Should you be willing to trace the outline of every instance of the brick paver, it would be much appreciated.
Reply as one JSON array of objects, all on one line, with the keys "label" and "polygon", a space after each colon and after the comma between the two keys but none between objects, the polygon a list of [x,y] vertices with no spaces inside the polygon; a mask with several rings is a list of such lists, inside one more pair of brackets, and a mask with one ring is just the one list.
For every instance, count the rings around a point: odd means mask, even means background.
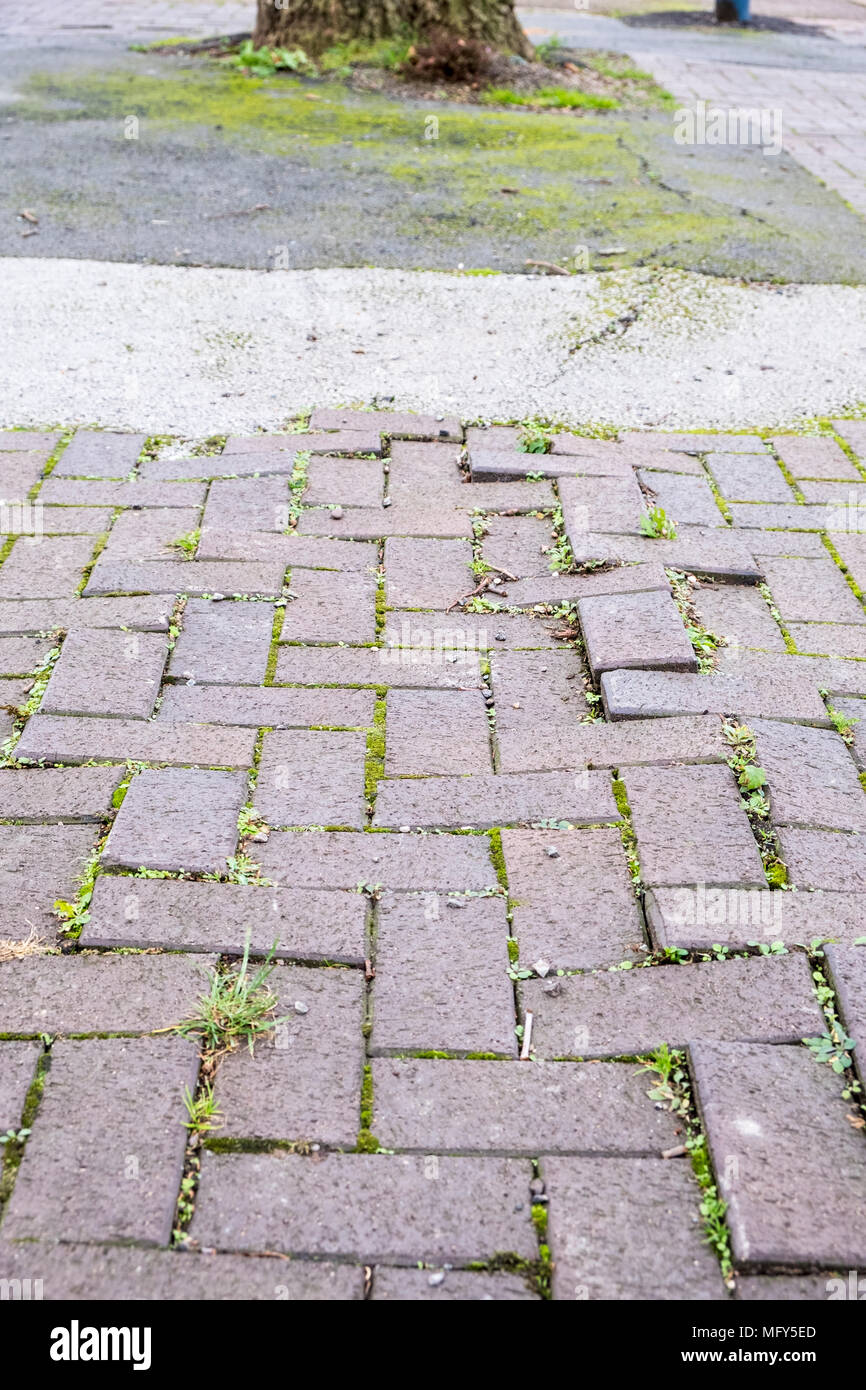
[{"label": "brick paver", "polygon": [[[517,431],[383,411],[316,411],[310,433],[231,438],[222,455],[143,458],[144,437],[83,430],[39,484],[57,436],[8,433],[3,486],[37,487],[54,519],[41,538],[18,533],[0,561],[0,669],[3,749],[0,790],[0,1131],[28,1127],[0,1184],[0,1279],[44,1277],[44,1298],[423,1300],[824,1298],[824,1271],[866,1269],[860,1098],[804,1039],[866,1029],[863,923],[866,736],[866,543],[846,525],[847,490],[866,489],[866,436],[856,420],[815,435],[629,434],[618,442],[557,433],[549,455],[522,455]],[[254,1046],[211,1046],[191,1027],[206,991],[229,989],[248,945],[252,972],[272,953],[270,1025]],[[703,1129],[731,1237],[732,1269],[721,1268],[706,1237],[700,1187],[682,1146]],[[658,1098],[644,1059],[663,1046],[684,1051],[676,1086],[690,1090],[692,1122]],[[640,515],[653,499],[679,523],[675,541],[642,535]],[[212,1087],[212,1114],[197,1134],[187,1106]],[[297,452],[311,451],[305,487],[289,486]],[[569,567],[557,505],[576,559]]]}]

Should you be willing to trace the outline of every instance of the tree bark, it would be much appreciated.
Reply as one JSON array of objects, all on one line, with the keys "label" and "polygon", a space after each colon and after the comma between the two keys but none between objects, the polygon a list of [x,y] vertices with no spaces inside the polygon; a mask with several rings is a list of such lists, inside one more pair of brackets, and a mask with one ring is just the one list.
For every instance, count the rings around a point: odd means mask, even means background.
[{"label": "tree bark", "polygon": [[257,21],[253,39],[256,46],[300,46],[315,55],[333,43],[356,39],[369,42],[398,35],[406,29],[420,35],[433,30],[446,30],[467,38],[482,40],[497,48],[532,57],[532,47],[516,17],[513,0],[257,0]]}]

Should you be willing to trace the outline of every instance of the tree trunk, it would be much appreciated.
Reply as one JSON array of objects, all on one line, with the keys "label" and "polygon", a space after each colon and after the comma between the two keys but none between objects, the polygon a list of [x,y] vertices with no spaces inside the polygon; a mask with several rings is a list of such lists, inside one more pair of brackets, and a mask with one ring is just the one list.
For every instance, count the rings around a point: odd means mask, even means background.
[{"label": "tree trunk", "polygon": [[515,15],[514,0],[257,0],[257,21],[253,38],[256,45],[302,47],[314,55],[334,43],[354,39],[370,41],[396,36],[406,29],[420,35],[435,29],[457,33],[462,37],[482,40],[497,48],[531,58],[533,50]]}]

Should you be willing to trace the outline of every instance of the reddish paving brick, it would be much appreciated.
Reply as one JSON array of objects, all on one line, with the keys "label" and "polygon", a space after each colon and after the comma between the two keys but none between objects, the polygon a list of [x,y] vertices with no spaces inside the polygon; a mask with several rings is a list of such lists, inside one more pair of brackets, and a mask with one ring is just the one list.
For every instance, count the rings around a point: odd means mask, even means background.
[{"label": "reddish paving brick", "polygon": [[709,484],[703,476],[684,476],[672,473],[652,472],[641,468],[637,476],[645,495],[653,506],[661,506],[669,517],[679,526],[694,525],[705,527],[718,527],[726,524]]},{"label": "reddish paving brick", "polygon": [[638,562],[654,562],[693,574],[737,581],[756,582],[763,578],[763,566],[756,561],[752,541],[741,532],[720,528],[683,527],[676,539],[647,538],[639,535],[588,533],[579,525],[569,526],[566,514],[566,527],[576,563],[580,565],[595,562],[622,564]]},{"label": "reddish paving brick", "polygon": [[618,478],[631,476],[632,468],[630,460],[614,454],[596,458],[566,454],[531,455],[511,452],[503,449],[479,446],[470,449],[469,458],[472,482],[486,485],[493,482],[507,482],[513,479],[523,479],[530,475],[548,478],[570,478],[577,475],[602,476]]},{"label": "reddish paving brick", "polygon": [[55,717],[37,714],[31,717],[15,750],[16,758],[23,761],[70,764],[86,763],[92,760],[124,762],[128,760],[186,766],[200,763],[210,767],[252,767],[256,737],[254,729],[161,723],[119,719]]},{"label": "reddish paving brick", "polygon": [[862,935],[862,909],[854,895],[836,892],[786,892],[756,889],[718,888],[701,885],[654,889],[645,896],[645,911],[654,942],[661,948],[707,949],[716,943],[733,946],[780,941],[788,945],[798,944],[806,946],[817,938],[831,938],[851,942]]},{"label": "reddish paving brick", "polygon": [[458,632],[462,637],[462,629],[424,628],[423,633],[430,638],[430,642],[408,652],[386,648],[352,648],[284,646],[279,647],[276,681],[299,686],[355,686],[458,690],[481,688],[480,656],[474,647],[447,651],[437,637]]},{"label": "reddish paving brick", "polygon": [[601,677],[600,688],[606,714],[612,720],[709,714],[734,714],[746,718],[772,718],[829,727],[830,723],[826,708],[818,693],[817,680],[805,678],[789,663],[797,659],[785,656],[782,681],[769,672],[756,672],[736,648],[737,666],[729,664],[710,675],[658,671],[630,670],[606,672]]},{"label": "reddish paving brick", "polygon": [[38,499],[46,505],[89,507],[139,507],[178,508],[199,507],[205,503],[206,485],[199,482],[145,483],[140,480],[122,481],[68,480],[55,472],[42,484]]},{"label": "reddish paving brick", "polygon": [[765,887],[766,883],[761,858],[743,807],[733,773],[726,767],[693,767],[689,768],[634,768],[624,772],[642,878],[648,886],[699,882],[746,887]]},{"label": "reddish paving brick", "polygon": [[33,824],[103,821],[111,809],[113,794],[124,774],[120,768],[83,767],[60,769],[14,769],[0,770],[0,819]]},{"label": "reddish paving brick", "polygon": [[589,969],[632,957],[635,946],[644,944],[639,910],[632,888],[619,831],[615,829],[586,830],[504,830],[502,836],[510,898],[513,906],[512,932],[518,941],[522,966],[533,966],[540,961],[564,969]]},{"label": "reddish paving brick", "polygon": [[[866,586],[866,536],[858,535],[841,535],[834,537],[834,543],[841,559],[862,592]],[[843,621],[862,621],[862,616],[852,619],[846,616],[841,606],[839,611],[832,614],[828,612],[826,621],[836,622]]]},{"label": "reddish paving brick", "polygon": [[33,934],[39,939],[54,940],[58,923],[53,911],[56,899],[70,900],[75,898],[80,875],[92,851],[96,834],[93,826],[33,825],[0,826],[0,936],[17,941],[25,940]]},{"label": "reddish paving brick", "polygon": [[42,1100],[5,1217],[3,1231],[6,1240],[119,1241],[165,1246],[170,1237],[182,1172],[186,1140],[184,1091],[195,1089],[199,1061],[195,1044],[176,1038],[60,1042],[54,1046]]},{"label": "reddish paving brick", "polygon": [[460,773],[492,771],[488,724],[483,700],[478,692],[394,690],[387,697],[385,770],[388,776]]},{"label": "reddish paving brick", "polygon": [[791,436],[776,436],[772,441],[774,449],[794,478],[843,479],[861,482],[861,476],[836,441],[826,438]]},{"label": "reddish paving brick", "polygon": [[290,733],[266,733],[254,797],[255,810],[270,824],[284,826],[317,825],[345,825],[359,828],[365,824],[364,776],[366,752],[366,735],[360,731],[345,733],[294,731]]},{"label": "reddish paving brick", "polygon": [[317,409],[312,412],[310,419],[310,430],[369,431],[372,427],[393,438],[418,439],[445,439],[459,441],[462,437],[462,427],[458,417],[433,416],[406,412],[378,411],[374,412],[347,410]]},{"label": "reddish paving brick", "polygon": [[487,837],[417,834],[374,834],[339,832],[273,832],[267,843],[257,847],[257,857],[267,876],[279,885],[303,888],[356,888],[360,883],[379,884],[394,890],[468,891],[498,888],[498,879],[491,861]]},{"label": "reddish paving brick", "polygon": [[531,1065],[454,1060],[394,1059],[373,1062],[374,1130],[383,1145],[403,1151],[444,1151],[455,1153],[637,1155],[655,1154],[675,1144],[675,1121],[670,1112],[658,1112],[648,1097],[645,1081],[634,1064],[535,1063]]},{"label": "reddish paving brick", "polygon": [[670,594],[652,592],[644,594],[618,595],[579,599],[578,613],[591,669],[596,678],[602,671],[629,668],[658,668],[689,671],[697,670],[697,659],[676,605]]},{"label": "reddish paving brick", "polygon": [[529,1189],[531,1167],[527,1160],[478,1157],[432,1157],[362,1154],[331,1154],[316,1163],[296,1155],[220,1155],[205,1153],[191,1235],[203,1245],[229,1250],[276,1250],[286,1253],[411,1263],[440,1260],[463,1264],[491,1257],[495,1252],[510,1251],[525,1259],[537,1258]]},{"label": "reddish paving brick", "polygon": [[[195,596],[212,595],[279,596],[282,590],[285,566],[281,560],[264,562],[146,561],[125,561],[104,553],[97,561],[84,590],[85,597],[128,592],[186,594]],[[2,573],[0,573],[0,593],[2,593]]]},{"label": "reddish paving brick", "polygon": [[71,536],[35,540],[24,536],[16,540],[11,551],[0,568],[0,599],[72,598],[77,592],[82,579],[84,569],[92,557],[95,541],[91,536]]},{"label": "reddish paving brick", "polygon": [[866,628],[862,625],[847,625],[824,623],[788,623],[787,627],[790,636],[794,642],[798,652],[861,660],[866,659]]},{"label": "reddish paving brick", "polygon": [[276,999],[275,1016],[279,1020],[271,1037],[257,1041],[253,1055],[245,1047],[223,1059],[216,1074],[215,1095],[222,1118],[219,1135],[224,1138],[307,1140],[331,1145],[354,1146],[359,1128],[359,1102],[364,1066],[364,1042],[361,1030],[364,1012],[364,980],[359,972],[286,966],[277,968],[267,982]]},{"label": "reddish paving brick", "polygon": [[123,511],[113,524],[103,554],[114,560],[160,560],[177,561],[183,559],[183,553],[175,542],[193,532],[200,526],[200,508],[178,508],[152,507],[144,509]]},{"label": "reddish paving brick", "polygon": [[417,828],[477,828],[563,818],[573,824],[594,824],[616,820],[619,814],[612,792],[609,775],[604,772],[540,773],[418,778],[378,782],[374,824],[393,827],[409,824]]},{"label": "reddish paving brick", "polygon": [[130,434],[79,430],[61,455],[53,471],[53,476],[62,477],[123,478],[135,469],[147,436],[140,434]]},{"label": "reddish paving brick", "polygon": [[866,832],[866,796],[858,778],[854,761],[836,730],[823,730],[771,721],[753,721],[750,727],[756,736],[757,760],[766,773],[769,786],[772,818],[776,824],[816,829]]},{"label": "reddish paving brick", "polygon": [[44,714],[99,715],[146,719],[154,711],[168,650],[166,638],[160,635],[108,629],[85,629],[70,632],[63,643],[61,654],[53,669],[39,708]]},{"label": "reddish paving brick", "polygon": [[381,460],[349,459],[319,457],[311,460],[306,472],[306,485],[302,500],[305,505],[338,505],[352,507],[380,507],[383,498],[384,476]]},{"label": "reddish paving brick", "polygon": [[187,602],[183,615],[183,626],[171,656],[169,674],[175,677],[191,678],[197,682],[260,684],[265,679],[273,627],[275,607],[265,603],[214,603],[198,599]]},{"label": "reddish paving brick", "polygon": [[589,711],[584,689],[585,670],[576,649],[558,651],[524,652],[497,652],[491,655],[492,687],[495,701],[497,739],[508,733],[543,728],[551,741],[556,739],[562,726],[572,730]]},{"label": "reddish paving brick", "polygon": [[[280,533],[287,529],[289,518],[289,494],[287,481],[283,478],[270,477],[266,478],[215,480],[210,486],[201,523],[203,533],[230,532],[237,536],[252,533]],[[215,558],[210,554],[202,558]]]},{"label": "reddish paving brick", "polygon": [[495,611],[478,613],[442,612],[417,610],[412,613],[390,614],[383,635],[386,647],[418,648],[427,649],[424,655],[416,657],[389,656],[389,660],[412,662],[425,660],[454,663],[454,655],[471,661],[474,651],[540,650],[561,649],[561,642],[553,634],[561,629],[560,621],[534,613],[528,614]]},{"label": "reddish paving brick", "polygon": [[501,772],[514,772],[525,768],[540,769],[617,768],[630,765],[663,765],[671,763],[714,763],[726,761],[731,751],[723,737],[720,717],[711,715],[675,716],[663,719],[635,719],[612,724],[596,721],[571,727],[559,726],[553,739],[547,730],[524,729],[497,733]]},{"label": "reddish paving brick", "polygon": [[506,903],[503,898],[443,897],[433,891],[420,894],[384,898],[379,908],[376,948],[376,977],[373,989],[372,1049],[376,1054],[409,1051],[485,1052],[511,1056],[516,1054],[514,1003],[508,968]]},{"label": "reddish paving brick", "polygon": [[836,833],[818,830],[783,828],[780,832],[783,859],[788,868],[789,883],[798,888],[860,893],[866,890],[866,844],[859,835]]},{"label": "reddish paving brick", "polygon": [[247,931],[253,955],[265,955],[273,949],[276,958],[361,964],[367,955],[366,938],[367,900],[355,892],[244,886],[235,884],[147,879],[101,874],[97,879],[81,940],[83,946],[152,948],[242,955]]},{"label": "reddish paving brick", "polygon": [[19,1034],[148,1033],[167,1028],[193,1015],[197,999],[209,989],[205,964],[216,965],[216,956],[202,962],[177,955],[114,956],[110,955],[55,956],[42,955],[7,961],[0,970],[0,1031]]},{"label": "reddish paving brick", "polygon": [[378,562],[376,546],[369,542],[300,536],[295,531],[279,535],[267,532],[245,532],[241,530],[204,530],[197,551],[197,560],[232,561],[246,560],[263,562],[277,560],[294,571],[313,569],[374,573]]},{"label": "reddish paving brick", "polygon": [[281,636],[282,641],[326,643],[341,642],[371,643],[376,637],[375,612],[376,583],[372,576],[350,572],[336,573],[305,571],[292,576],[290,593],[296,595],[286,607]]},{"label": "reddish paving brick", "polygon": [[181,870],[217,874],[226,872],[226,860],[235,854],[238,836],[237,819],[247,793],[247,781],[242,773],[194,769],[143,770],[131,783],[111,831],[103,858],[105,866],[135,868],[142,866],[165,870]]},{"label": "reddish paving brick", "polygon": [[510,517],[491,516],[485,520],[481,554],[483,560],[493,569],[500,569],[516,578],[531,576],[544,576],[550,573],[550,552],[555,540],[551,522],[532,516]]},{"label": "reddish paving brick", "polygon": [[808,961],[800,954],[682,965],[669,965],[617,972],[528,981],[521,987],[523,1008],[534,1012],[533,1045],[539,1057],[580,1056],[625,1056],[647,1053],[663,1043],[680,1047],[695,1039],[794,1043],[807,1033],[823,1031],[823,1017],[814,995]]},{"label": "reddish paving brick", "polygon": [[[862,1081],[866,1075],[866,971],[866,950],[861,946],[844,946],[835,943],[824,948],[831,983],[837,995],[840,1016],[847,1031],[855,1042],[854,1063]],[[856,939],[862,942],[862,935]]]},{"label": "reddish paving brick", "polygon": [[201,687],[169,685],[164,690],[158,716],[159,721],[177,723],[199,723],[238,726],[284,728],[306,728],[318,725],[326,726],[363,727],[373,724],[375,694],[371,691],[321,689],[311,690],[231,685]]},{"label": "reddish paving brick", "polygon": [[450,1268],[439,1270],[377,1267],[374,1272],[371,1301],[537,1301],[540,1297],[525,1279],[513,1274],[454,1270]]},{"label": "reddish paving brick", "polygon": [[0,1041],[0,1135],[11,1129],[18,1130],[20,1125],[28,1092],[34,1078],[41,1048],[27,1041]]},{"label": "reddish paving brick", "polygon": [[771,558],[764,562],[766,580],[784,622],[798,621],[866,623],[866,613],[829,555],[823,560]]},{"label": "reddish paving brick", "polygon": [[341,537],[364,541],[393,536],[442,537],[472,537],[472,527],[468,511],[461,511],[450,502],[436,506],[418,501],[392,505],[389,509],[347,508],[342,517],[333,518],[328,510],[320,509],[309,509],[300,516],[297,529],[300,536]]},{"label": "reddish paving brick", "polygon": [[717,452],[713,452],[707,455],[707,465],[723,497],[730,501],[791,503],[794,499],[792,490],[777,463],[772,458]]},{"label": "reddish paving brick", "polygon": [[167,631],[172,604],[163,596],[122,598],[0,602],[0,633],[38,633],[44,631],[119,627],[144,631]]},{"label": "reddish paving brick", "polygon": [[582,478],[560,479],[559,490],[566,531],[573,548],[578,538],[585,538],[592,533],[638,533],[641,519],[647,508],[647,501],[636,480],[633,476],[620,478]]},{"label": "reddish paving brick", "polygon": [[693,602],[705,627],[717,636],[726,638],[732,645],[753,647],[767,651],[782,653],[786,651],[784,637],[763,596],[755,587],[722,584],[713,587],[701,586],[693,593]]},{"label": "reddish paving brick", "polygon": [[862,1263],[866,1231],[866,1206],[863,1199],[866,1164],[862,1136],[846,1121],[851,1107],[841,1099],[839,1079],[804,1048],[737,1045],[703,1042],[691,1046],[691,1061],[699,1103],[721,1196],[727,1203],[726,1217],[735,1262],[744,1266],[818,1267],[846,1270]]},{"label": "reddish paving brick", "polygon": [[601,1161],[579,1157],[545,1159],[543,1169],[549,1200],[549,1241],[554,1264],[553,1291],[555,1300],[715,1300],[726,1296],[717,1260],[703,1238],[699,1209],[700,1193],[688,1163],[644,1158],[618,1158]]},{"label": "reddish paving brick", "polygon": [[53,641],[49,638],[42,639],[33,637],[1,637],[0,642],[0,672],[4,675],[24,675],[32,673],[41,665],[54,647]]},{"label": "reddish paving brick", "polygon": [[391,537],[385,543],[386,602],[389,608],[430,609],[443,609],[471,591],[477,583],[471,572],[472,550],[469,540],[433,540]]}]

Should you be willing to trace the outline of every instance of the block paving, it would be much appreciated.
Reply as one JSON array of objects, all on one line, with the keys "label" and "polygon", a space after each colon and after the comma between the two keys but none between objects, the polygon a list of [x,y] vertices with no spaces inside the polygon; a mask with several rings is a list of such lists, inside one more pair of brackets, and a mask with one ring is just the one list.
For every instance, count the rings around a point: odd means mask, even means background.
[{"label": "block paving", "polygon": [[[866,1269],[866,1127],[860,1103],[866,1028],[866,625],[865,424],[839,420],[816,434],[627,433],[617,440],[553,431],[545,454],[522,452],[520,430],[396,412],[316,410],[293,431],[197,444],[99,430],[0,433],[4,504],[30,501],[35,534],[10,530],[0,549],[0,1112],[0,1280],[42,1279],[46,1299],[382,1300],[821,1299],[838,1276]],[[268,963],[272,1005],[253,1049],[196,1031],[203,994],[245,969]],[[712,1241],[700,1205],[722,1211],[722,1236]],[[649,535],[652,507],[662,507],[674,532]]]}]

